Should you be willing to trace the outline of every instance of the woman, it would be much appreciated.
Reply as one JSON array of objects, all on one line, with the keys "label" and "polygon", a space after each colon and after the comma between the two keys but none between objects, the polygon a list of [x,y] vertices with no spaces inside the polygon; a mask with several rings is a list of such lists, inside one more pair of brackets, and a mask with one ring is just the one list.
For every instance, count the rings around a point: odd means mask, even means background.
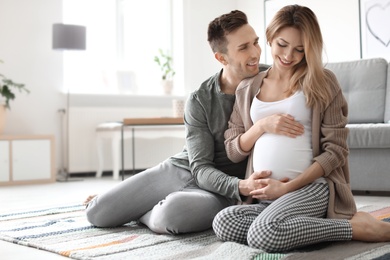
[{"label": "woman", "polygon": [[248,193],[248,196],[259,200],[258,204],[232,206],[221,211],[213,220],[213,227],[219,239],[242,243],[271,252],[280,252],[324,241],[350,240],[377,241],[390,241],[390,224],[378,221],[367,213],[356,213],[356,208],[349,184],[347,134],[347,105],[335,75],[330,71],[323,68],[322,58],[323,42],[319,25],[315,15],[309,8],[296,5],[291,5],[283,8],[277,13],[266,30],[266,34],[274,62],[268,70],[241,82],[236,91],[236,100],[225,136],[225,144],[228,156],[232,161],[239,162],[248,157],[247,178],[253,171],[268,170],[272,173],[269,179],[257,180],[264,187]]}]

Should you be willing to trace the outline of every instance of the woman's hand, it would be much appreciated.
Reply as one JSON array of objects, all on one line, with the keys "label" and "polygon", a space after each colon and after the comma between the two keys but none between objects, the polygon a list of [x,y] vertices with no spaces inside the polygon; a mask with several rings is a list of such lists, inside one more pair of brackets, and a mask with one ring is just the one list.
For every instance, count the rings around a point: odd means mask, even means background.
[{"label": "woman's hand", "polygon": [[249,193],[252,197],[261,200],[274,200],[280,197],[289,192],[289,191],[286,184],[289,180],[288,178],[284,178],[280,180],[270,179],[260,179],[256,180],[257,183],[262,186],[262,188],[254,190]]},{"label": "woman's hand", "polygon": [[300,123],[294,119],[294,117],[288,114],[276,114],[269,116],[257,121],[254,126],[261,128],[263,133],[272,133],[276,134],[283,135],[294,138],[303,134],[304,132],[304,126]]},{"label": "woman's hand", "polygon": [[241,149],[246,152],[250,151],[253,147],[256,141],[265,133],[270,133],[288,136],[288,137],[295,138],[303,134],[304,132],[304,127],[302,124],[295,120],[293,116],[286,114],[274,114],[259,120],[246,132],[241,136],[239,141]]}]

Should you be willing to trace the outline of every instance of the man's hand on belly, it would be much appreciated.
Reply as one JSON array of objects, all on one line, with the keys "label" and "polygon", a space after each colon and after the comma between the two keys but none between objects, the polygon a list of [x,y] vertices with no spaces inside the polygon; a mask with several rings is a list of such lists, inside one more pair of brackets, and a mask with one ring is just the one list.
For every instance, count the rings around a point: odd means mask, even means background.
[{"label": "man's hand on belly", "polygon": [[259,182],[259,180],[267,179],[271,174],[271,171],[262,171],[260,172],[254,172],[248,179],[242,180],[239,181],[239,190],[240,194],[245,196],[249,196],[252,191],[260,189],[266,186]]}]

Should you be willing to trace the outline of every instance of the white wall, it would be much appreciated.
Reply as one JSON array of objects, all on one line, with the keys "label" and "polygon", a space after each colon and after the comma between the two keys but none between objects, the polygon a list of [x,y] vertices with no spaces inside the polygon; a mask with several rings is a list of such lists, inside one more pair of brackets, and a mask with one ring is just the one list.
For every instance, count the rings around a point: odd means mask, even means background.
[{"label": "white wall", "polygon": [[[327,1],[325,5],[323,1],[315,0],[299,0],[295,1],[291,0],[282,0],[278,1],[266,1],[266,19],[265,23],[268,24],[271,19],[276,12],[278,10],[286,4],[298,4],[306,6],[313,10],[317,17],[320,25],[324,42],[324,54],[323,56],[324,62],[333,62],[360,59],[360,42],[359,19],[359,12],[358,1],[352,0],[337,1],[333,0]],[[267,56],[266,63],[272,63],[272,59],[270,59],[270,53],[268,45],[266,49],[267,53],[263,52],[263,58]]]},{"label": "white wall", "polygon": [[[205,0],[200,0],[194,1],[188,0],[184,0],[184,9],[187,14],[184,21],[185,26],[185,42],[184,46],[185,64],[185,86],[188,91],[195,90],[203,80],[216,72],[220,69],[220,65],[215,60],[207,43],[207,39],[206,32],[208,23],[215,17],[223,13],[228,12],[234,9],[239,9],[243,11],[247,14],[249,22],[254,28],[260,38],[263,52],[261,58],[261,62],[265,63],[265,53],[266,49],[264,36],[265,32],[264,9],[264,0],[215,0],[211,1]],[[300,0],[296,1],[286,0],[272,0],[267,3],[276,3],[281,6],[295,3],[307,6],[313,10],[316,14],[320,24],[324,40],[326,53],[324,56],[324,62],[334,62],[360,59],[359,9],[357,0],[329,0],[325,2],[320,0]]]},{"label": "white wall", "polygon": [[[57,142],[57,165],[60,165],[60,126],[58,110],[65,107],[65,96],[60,93],[62,81],[62,54],[51,49],[51,27],[53,23],[61,22],[62,0],[0,0],[0,59],[6,63],[0,65],[0,73],[4,74],[17,82],[25,83],[32,92],[28,95],[18,93],[15,101],[11,103],[11,110],[8,114],[5,134],[54,134]],[[183,2],[183,28],[182,51],[185,55],[182,62],[183,68],[183,83],[187,93],[196,89],[207,78],[219,70],[220,66],[214,59],[207,41],[207,26],[210,21],[221,14],[236,9],[240,9],[247,13],[249,20],[261,38],[264,34],[264,25],[263,0],[178,0]],[[358,0],[329,0],[325,2],[318,0],[295,1],[307,5],[317,13],[323,31],[329,62],[359,59],[360,55]],[[143,107],[155,107],[156,116],[160,116],[157,111],[167,111],[171,106],[170,98],[166,98],[161,102],[156,102],[156,99],[142,98],[121,98],[120,106],[126,106],[139,112],[139,116],[143,116]],[[79,105],[84,102],[94,103],[93,96],[78,100]]]},{"label": "white wall", "polygon": [[[11,104],[11,110],[7,112],[7,120],[4,134],[53,134],[59,137],[60,125],[58,109],[63,108],[65,100],[60,93],[62,78],[61,54],[51,50],[51,27],[53,23],[61,21],[61,1],[47,0],[0,0],[0,58],[5,63],[0,65],[0,73],[20,83],[24,83],[31,93],[25,94],[16,93],[16,98]],[[58,144],[56,150],[58,155],[59,151]]]},{"label": "white wall", "polygon": [[202,82],[220,70],[221,68],[220,64],[216,61],[207,41],[207,30],[209,22],[223,13],[229,12],[232,10],[237,9],[236,0],[215,0],[211,1],[207,0],[199,0],[195,1],[189,0],[184,0],[183,6],[184,14],[184,50],[184,70],[185,87],[188,92],[192,91],[198,88]]}]

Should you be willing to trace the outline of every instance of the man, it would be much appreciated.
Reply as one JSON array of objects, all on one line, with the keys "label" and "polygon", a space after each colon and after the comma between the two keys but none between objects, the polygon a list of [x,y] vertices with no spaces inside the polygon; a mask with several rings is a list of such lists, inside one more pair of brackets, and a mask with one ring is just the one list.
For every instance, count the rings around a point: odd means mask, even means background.
[{"label": "man", "polygon": [[102,227],[110,227],[122,225],[131,221],[138,220],[157,233],[175,234],[202,231],[210,228],[215,215],[224,208],[242,201],[242,196],[248,196],[250,191],[258,187],[255,178],[267,177],[267,173],[256,173],[244,181],[246,161],[237,164],[230,161],[227,157],[224,145],[224,132],[227,128],[227,123],[230,117],[235,99],[234,93],[236,88],[242,79],[256,75],[259,71],[259,62],[261,51],[255,31],[248,23],[246,15],[240,11],[232,11],[215,19],[209,24],[208,33],[208,40],[216,59],[222,64],[222,70],[201,84],[199,89],[192,93],[188,98],[184,117],[186,129],[186,149],[180,153],[155,166],[125,180],[111,190],[104,194],[88,199],[86,211],[88,220],[94,225]]}]

